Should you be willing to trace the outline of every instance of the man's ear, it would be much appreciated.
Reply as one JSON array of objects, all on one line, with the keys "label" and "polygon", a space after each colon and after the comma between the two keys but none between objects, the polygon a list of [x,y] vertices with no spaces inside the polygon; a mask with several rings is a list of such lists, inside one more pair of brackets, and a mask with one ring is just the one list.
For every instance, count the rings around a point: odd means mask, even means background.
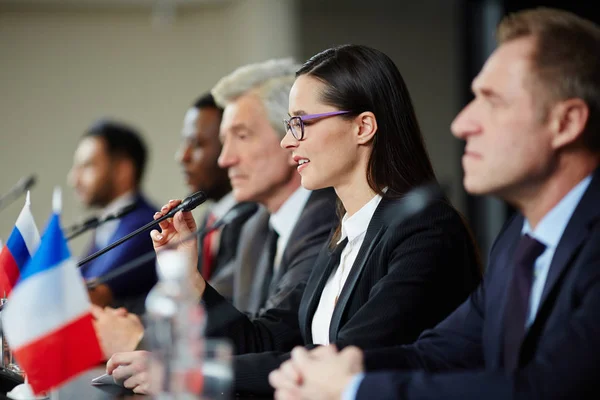
[{"label": "man's ear", "polygon": [[589,117],[589,107],[581,98],[574,98],[559,102],[551,110],[549,116],[549,122],[552,133],[552,140],[551,144],[554,149],[558,149],[566,146],[578,140],[581,136],[586,127]]},{"label": "man's ear", "polygon": [[131,186],[135,188],[135,168],[134,163],[131,159],[124,157],[115,157],[113,165],[114,165],[114,169],[113,173],[116,175],[116,179],[123,183],[127,181],[131,182]]},{"label": "man's ear", "polygon": [[356,135],[357,143],[362,145],[366,144],[372,140],[377,131],[377,121],[375,115],[371,112],[364,112],[359,114],[355,119],[358,130]]}]

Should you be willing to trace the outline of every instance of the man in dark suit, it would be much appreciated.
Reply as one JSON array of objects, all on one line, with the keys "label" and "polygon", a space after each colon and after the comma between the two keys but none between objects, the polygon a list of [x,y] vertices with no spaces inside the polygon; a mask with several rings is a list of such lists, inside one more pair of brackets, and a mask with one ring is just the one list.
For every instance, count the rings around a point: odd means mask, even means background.
[{"label": "man in dark suit", "polygon": [[[134,203],[134,209],[119,219],[106,222],[97,227],[87,251],[88,256],[151,221],[157,208],[150,204],[141,193],[140,186],[147,159],[146,147],[139,134],[132,128],[114,121],[102,120],[94,124],[82,137],[75,152],[73,165],[69,175],[69,180],[79,198],[86,206],[101,208],[101,217],[115,213]],[[156,282],[155,261],[152,259],[132,271],[118,276],[89,290],[90,297],[93,303],[100,306],[113,305],[128,305],[136,299],[145,296]],[[152,250],[152,243],[150,238],[144,235],[138,235],[130,240],[82,266],[81,274],[87,281],[102,277],[116,268]]]},{"label": "man in dark suit", "polygon": [[[212,203],[201,219],[200,228],[205,229],[221,218],[237,204],[231,190],[227,170],[218,166],[218,159],[222,146],[218,136],[223,110],[215,102],[213,97],[209,92],[199,97],[185,114],[182,131],[182,141],[175,157],[181,166],[185,181],[191,192],[203,191]],[[247,218],[238,218],[231,223],[204,236],[199,242],[198,270],[229,302],[240,301],[234,294],[235,259],[241,230]]]},{"label": "man in dark suit", "polygon": [[[475,98],[457,117],[452,125],[453,135],[467,142],[463,159],[465,189],[474,194],[493,194],[515,206],[519,213],[508,221],[492,248],[486,278],[471,297],[435,328],[426,332],[412,345],[362,352],[349,346],[339,353],[333,348],[323,348],[311,353],[299,348],[294,351],[292,360],[269,377],[280,399],[567,399],[599,398],[600,394],[598,366],[600,362],[600,206],[600,27],[564,11],[537,8],[506,17],[498,28],[499,45],[472,84]],[[389,368],[396,371],[372,372]]]}]

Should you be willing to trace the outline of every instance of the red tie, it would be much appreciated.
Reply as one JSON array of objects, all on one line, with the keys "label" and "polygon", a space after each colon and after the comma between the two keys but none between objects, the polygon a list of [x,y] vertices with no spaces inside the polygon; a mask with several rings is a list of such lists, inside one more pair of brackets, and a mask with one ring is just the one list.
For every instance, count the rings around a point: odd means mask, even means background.
[{"label": "red tie", "polygon": [[[203,242],[202,253],[202,275],[205,280],[209,280],[213,271],[214,259],[214,254],[215,246],[214,242],[215,236],[218,232],[218,230],[213,230],[204,236]],[[214,214],[210,213],[208,217],[206,222],[205,229],[209,228],[213,225],[216,220]]]}]

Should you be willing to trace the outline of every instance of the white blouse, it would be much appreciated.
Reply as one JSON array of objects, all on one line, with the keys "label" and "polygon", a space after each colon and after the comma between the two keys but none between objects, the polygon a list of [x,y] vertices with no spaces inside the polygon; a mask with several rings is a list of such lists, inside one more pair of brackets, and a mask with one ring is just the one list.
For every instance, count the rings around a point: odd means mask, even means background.
[{"label": "white blouse", "polygon": [[332,316],[339,296],[344,286],[357,255],[364,240],[367,229],[374,213],[382,198],[380,195],[376,195],[356,213],[349,218],[347,214],[343,217],[341,231],[341,237],[338,244],[347,237],[348,242],[340,257],[340,263],[330,276],[324,288],[317,308],[312,320],[312,336],[314,344],[329,345],[329,330]]}]

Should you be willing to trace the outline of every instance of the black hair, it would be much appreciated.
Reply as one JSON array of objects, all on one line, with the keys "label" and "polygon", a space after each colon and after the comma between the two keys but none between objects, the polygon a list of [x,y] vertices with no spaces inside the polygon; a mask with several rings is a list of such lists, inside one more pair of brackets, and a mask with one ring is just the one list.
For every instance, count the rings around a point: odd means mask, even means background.
[{"label": "black hair", "polygon": [[139,132],[135,129],[125,124],[111,120],[105,119],[101,119],[95,123],[84,133],[83,137],[91,137],[102,138],[106,145],[107,154],[111,157],[124,157],[131,160],[135,168],[135,184],[139,185],[143,176],[147,160],[147,148]]}]

